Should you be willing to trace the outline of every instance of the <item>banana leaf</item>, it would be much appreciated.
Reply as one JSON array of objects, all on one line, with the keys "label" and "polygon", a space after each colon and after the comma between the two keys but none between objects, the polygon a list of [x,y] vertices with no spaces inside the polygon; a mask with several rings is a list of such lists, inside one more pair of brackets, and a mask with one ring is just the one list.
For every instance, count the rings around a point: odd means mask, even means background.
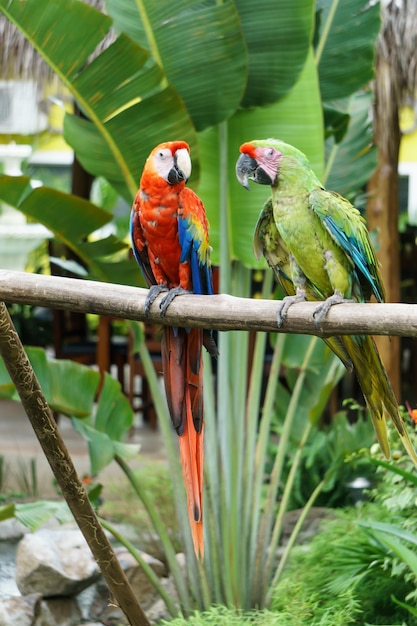
[{"label": "banana leaf", "polygon": [[80,161],[86,170],[97,176],[103,174],[130,203],[134,196],[143,162],[156,142],[179,135],[196,150],[196,135],[185,105],[166,79],[160,67],[150,59],[149,53],[123,34],[91,62],[90,57],[111,27],[111,19],[86,4],[73,0],[0,0],[0,11],[19,28],[28,41],[35,47],[70,91],[87,119],[80,119],[67,114],[64,129],[65,138],[75,150]]},{"label": "banana leaf", "polygon": [[324,101],[348,97],[372,80],[374,71],[375,41],[380,28],[380,10],[379,3],[366,0],[351,0],[344,2],[337,0],[317,0],[316,12],[315,54],[319,73],[321,94]]},{"label": "banana leaf", "polygon": [[183,100],[197,130],[215,125],[229,117],[239,105],[247,81],[247,54],[238,13],[234,2],[196,2],[192,0],[183,0],[173,3],[169,0],[158,1],[146,0],[139,3],[133,0],[106,0],[106,8],[113,19],[116,30],[124,32],[150,53],[153,59],[163,70],[167,79]]},{"label": "banana leaf", "polygon": [[41,223],[53,232],[55,236],[68,246],[88,268],[91,279],[128,284],[139,284],[140,274],[134,262],[128,259],[128,244],[113,236],[97,241],[88,241],[88,235],[112,221],[112,215],[87,200],[46,187],[40,187],[33,189],[28,177],[0,176],[0,200],[12,206],[31,218]]},{"label": "banana leaf", "polygon": [[[259,185],[252,185],[250,192],[242,188],[236,180],[235,165],[239,155],[239,146],[246,141],[271,137],[279,138],[295,145],[307,154],[319,176],[323,171],[324,150],[323,141],[323,123],[318,78],[311,51],[299,79],[289,94],[278,102],[270,106],[237,112],[228,123],[227,142],[228,219],[230,226],[230,257],[241,261],[248,267],[258,267],[263,264],[256,261],[252,251],[253,233],[260,210],[270,193],[270,188]],[[219,158],[221,143],[217,129],[211,129],[199,134],[202,173],[198,189],[199,194],[204,201],[210,225],[210,239],[213,250],[212,257],[215,264],[219,262],[220,239],[224,236],[220,227],[219,199],[221,174],[219,170]]]}]

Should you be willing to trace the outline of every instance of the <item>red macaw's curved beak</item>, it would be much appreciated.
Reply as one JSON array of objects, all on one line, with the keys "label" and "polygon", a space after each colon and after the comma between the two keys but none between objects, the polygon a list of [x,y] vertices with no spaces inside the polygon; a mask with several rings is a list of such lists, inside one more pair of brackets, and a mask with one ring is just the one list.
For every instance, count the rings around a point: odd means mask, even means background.
[{"label": "red macaw's curved beak", "polygon": [[188,151],[184,148],[185,149],[180,149],[175,152],[173,160],[174,160],[173,166],[168,174],[168,182],[173,185],[181,182],[182,181],[187,182],[191,174],[191,160]]}]

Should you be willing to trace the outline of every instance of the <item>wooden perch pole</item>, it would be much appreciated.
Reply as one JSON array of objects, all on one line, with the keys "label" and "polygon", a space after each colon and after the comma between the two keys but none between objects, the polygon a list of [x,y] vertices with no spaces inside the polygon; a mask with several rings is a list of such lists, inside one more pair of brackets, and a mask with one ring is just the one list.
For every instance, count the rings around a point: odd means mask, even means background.
[{"label": "wooden perch pole", "polygon": [[0,354],[3,358],[11,378],[21,399],[24,408],[65,499],[99,566],[113,597],[125,614],[131,626],[149,626],[149,622],[143,612],[104,532],[91,505],[84,487],[79,478],[32,367],[4,303],[0,301]]},{"label": "wooden perch pole", "polygon": [[92,313],[168,325],[210,328],[223,331],[238,330],[270,331],[325,336],[348,334],[362,334],[404,336],[417,336],[417,305],[405,304],[341,304],[331,308],[326,318],[316,327],[312,318],[316,303],[309,302],[296,304],[289,309],[288,316],[282,328],[278,329],[276,323],[277,301],[241,298],[226,295],[200,296],[188,295],[174,299],[163,319],[159,315],[158,298],[152,306],[149,317],[145,318],[144,307],[148,290],[134,287],[91,281],[0,270],[0,299],[10,302],[37,305],[45,307]]}]

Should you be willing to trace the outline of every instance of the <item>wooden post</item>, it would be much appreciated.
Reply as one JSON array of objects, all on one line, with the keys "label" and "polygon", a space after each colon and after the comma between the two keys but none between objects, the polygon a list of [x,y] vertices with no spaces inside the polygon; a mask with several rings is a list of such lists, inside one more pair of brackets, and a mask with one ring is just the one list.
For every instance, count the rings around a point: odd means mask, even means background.
[{"label": "wooden post", "polygon": [[[375,81],[375,129],[374,140],[378,147],[378,163],[377,168],[368,185],[369,198],[367,206],[367,223],[370,231],[376,231],[378,239],[377,255],[381,265],[381,273],[386,292],[386,302],[399,302],[400,294],[398,211],[398,161],[401,136],[396,95],[393,91],[390,68],[386,60],[378,59]],[[376,339],[377,345],[397,399],[400,401],[400,342],[398,338],[390,339],[385,337]]]}]

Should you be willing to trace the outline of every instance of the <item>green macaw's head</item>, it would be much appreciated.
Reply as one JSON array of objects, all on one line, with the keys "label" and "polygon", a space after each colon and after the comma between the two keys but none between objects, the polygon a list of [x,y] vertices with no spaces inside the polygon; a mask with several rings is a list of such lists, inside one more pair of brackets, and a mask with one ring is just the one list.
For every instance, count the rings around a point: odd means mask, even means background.
[{"label": "green macaw's head", "polygon": [[306,161],[305,155],[294,147],[282,141],[274,139],[269,139],[265,140],[254,140],[243,144],[240,148],[241,154],[236,164],[236,172],[237,178],[241,185],[249,190],[249,179],[259,184],[274,186],[278,183],[279,172],[286,162],[295,162],[300,165]]}]

